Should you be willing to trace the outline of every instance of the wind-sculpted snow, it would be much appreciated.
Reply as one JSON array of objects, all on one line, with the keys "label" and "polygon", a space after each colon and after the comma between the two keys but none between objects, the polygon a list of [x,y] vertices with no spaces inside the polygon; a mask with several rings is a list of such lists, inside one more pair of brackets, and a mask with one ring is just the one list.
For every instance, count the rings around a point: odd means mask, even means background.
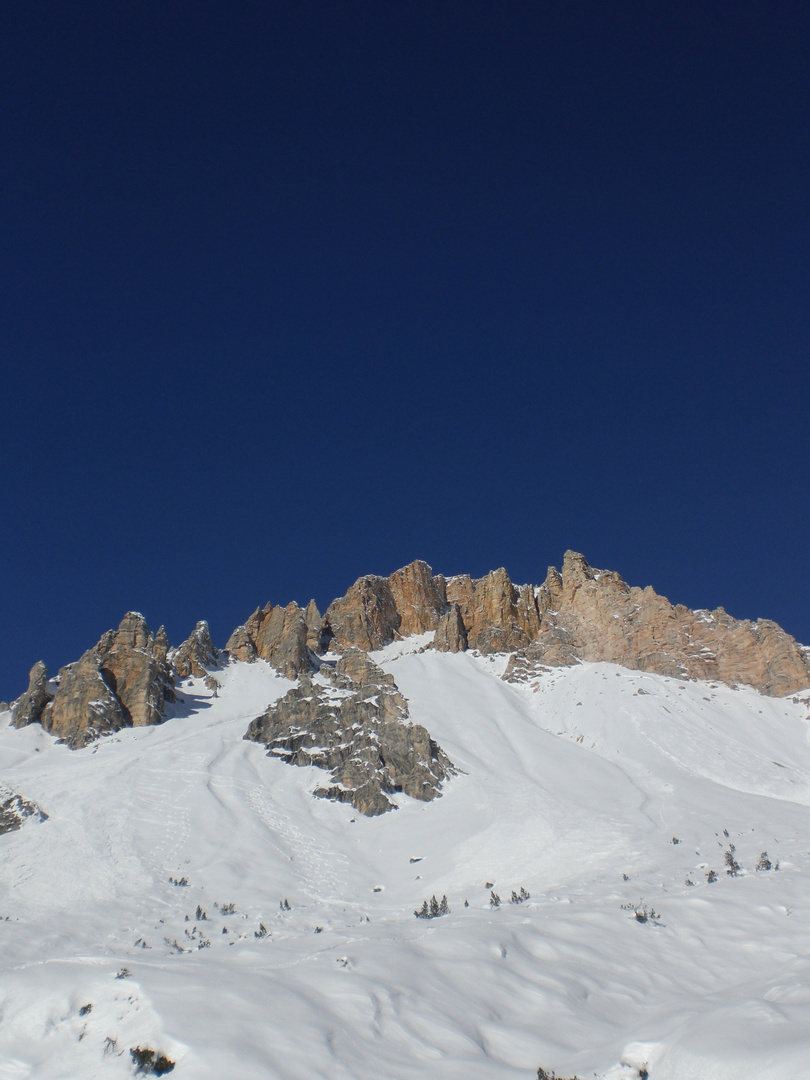
[{"label": "wind-sculpted snow", "polygon": [[[406,639],[371,656],[395,681],[413,723],[424,727],[459,769],[430,803],[391,793],[399,812],[366,818],[350,805],[312,797],[325,778],[321,768],[289,767],[243,736],[248,723],[294,687],[263,661],[222,665],[213,690],[197,677],[184,678],[162,725],[125,728],[74,754],[33,724],[17,730],[0,714],[2,781],[49,816],[0,837],[0,1079],[5,1080],[122,1080],[133,1076],[132,1048],[147,1048],[175,1063],[172,1078],[195,1080],[536,1080],[538,1066],[559,1076],[627,1080],[802,1080],[810,1062],[810,854],[810,692],[774,700],[746,690],[593,664],[535,672],[524,685],[501,680],[508,657],[422,651],[427,640]],[[425,921],[413,915],[431,896],[448,897],[449,914]],[[727,874],[730,847],[740,872]]]}]

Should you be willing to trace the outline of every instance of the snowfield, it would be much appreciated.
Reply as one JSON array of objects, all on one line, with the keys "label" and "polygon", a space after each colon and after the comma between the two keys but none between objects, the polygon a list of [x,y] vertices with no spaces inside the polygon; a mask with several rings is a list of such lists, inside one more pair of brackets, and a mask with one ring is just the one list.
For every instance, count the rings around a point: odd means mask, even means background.
[{"label": "snowfield", "polygon": [[[216,673],[223,686],[215,699],[199,679],[185,681],[165,725],[124,731],[77,752],[58,745],[36,725],[17,732],[0,716],[0,780],[48,814],[0,837],[0,1080],[113,1080],[134,1075],[131,1047],[150,1048],[174,1061],[177,1080],[535,1080],[538,1067],[586,1080],[800,1080],[810,1075],[810,691],[787,699],[594,664],[543,672],[525,686],[501,681],[506,658],[416,651],[419,639],[372,654],[396,680],[415,722],[425,725],[459,770],[433,804],[397,796],[399,810],[368,820],[348,806],[311,797],[327,774],[284,764],[242,737],[250,721],[293,685],[264,663],[233,663]],[[424,921],[413,912],[433,896],[448,898],[450,914]],[[742,869],[727,874],[726,851]],[[754,869],[765,851],[773,868]]]}]

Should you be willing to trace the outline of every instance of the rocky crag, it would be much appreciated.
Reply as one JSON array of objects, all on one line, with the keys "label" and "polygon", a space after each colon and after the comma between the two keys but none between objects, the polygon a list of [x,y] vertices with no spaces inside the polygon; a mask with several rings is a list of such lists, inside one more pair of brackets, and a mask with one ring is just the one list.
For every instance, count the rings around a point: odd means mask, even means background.
[{"label": "rocky crag", "polygon": [[302,674],[299,684],[252,722],[243,738],[265,744],[270,755],[297,766],[311,765],[331,772],[331,784],[317,789],[314,795],[346,802],[365,815],[376,816],[396,807],[390,796],[399,792],[420,800],[431,800],[439,795],[440,782],[454,771],[450,761],[424,727],[409,722],[407,703],[399,692],[392,676],[383,672],[364,651],[350,647],[332,668],[324,663],[317,675]]},{"label": "rocky crag", "polygon": [[95,646],[51,680],[42,661],[32,667],[27,691],[12,705],[12,723],[19,727],[36,722],[75,749],[121,728],[162,722],[177,679],[200,677],[216,693],[217,681],[212,673],[223,660],[265,661],[291,680],[306,679],[319,668],[323,656],[338,656],[351,650],[372,651],[404,637],[432,632],[431,648],[449,652],[511,653],[504,679],[526,682],[541,668],[604,660],[629,668],[683,678],[699,678],[748,685],[767,695],[784,696],[810,686],[810,652],[771,620],[737,620],[721,609],[697,612],[671,602],[650,588],[631,587],[615,572],[593,569],[581,554],[566,552],[561,571],[550,566],[542,585],[515,586],[503,568],[481,577],[434,575],[427,563],[418,560],[388,576],[364,575],[321,615],[313,599],[304,609],[293,603],[259,608],[231,634],[222,654],[213,646],[207,624],[201,621],[187,641],[170,651],[164,630],[151,634],[142,616],[129,612],[116,631],[109,630]]},{"label": "rocky crag", "polygon": [[[165,718],[165,703],[175,701],[175,673],[168,659],[168,640],[162,627],[153,635],[141,614],[128,612],[117,629],[106,632],[96,646],[86,651],[79,660],[62,668],[55,679],[50,680],[46,666],[40,661],[31,669],[28,689],[12,707],[12,725],[19,728],[38,721],[44,729],[75,749],[122,728],[158,724]],[[175,652],[183,670],[202,670],[202,656],[210,657],[199,623],[195,634]]]},{"label": "rocky crag", "polygon": [[731,685],[746,684],[770,696],[783,696],[810,686],[810,651],[800,645],[776,623],[768,620],[737,620],[722,609],[693,611],[682,605],[674,605],[650,588],[630,587],[616,572],[593,570],[582,555],[569,551],[565,556],[561,573],[552,567],[536,595],[542,622],[533,643],[513,654],[503,678],[518,681],[529,677],[537,667],[568,665],[586,661],[607,661],[632,669],[683,678],[714,680]]},{"label": "rocky crag", "polygon": [[47,820],[48,815],[43,812],[36,804],[15,793],[4,785],[0,785],[0,835],[20,828],[26,819],[35,817],[40,821]]},{"label": "rocky crag", "polygon": [[346,595],[330,604],[323,619],[322,636],[328,647],[374,649],[411,634],[434,630],[433,647],[443,651],[476,649],[482,653],[512,652],[505,678],[520,682],[539,668],[606,660],[630,668],[684,678],[699,678],[748,685],[768,695],[782,696],[810,686],[810,652],[771,620],[737,620],[721,609],[697,612],[671,602],[650,588],[631,587],[615,572],[592,569],[582,554],[566,552],[561,571],[551,566],[541,586],[515,586],[503,568],[481,578],[433,576],[426,563],[415,562],[387,578],[368,576],[359,579]]},{"label": "rocky crag", "polygon": [[211,673],[220,663],[220,652],[213,645],[207,621],[199,621],[188,639],[176,649],[169,652],[167,658],[178,680],[193,677],[202,678],[206,687],[216,693],[220,684]]}]

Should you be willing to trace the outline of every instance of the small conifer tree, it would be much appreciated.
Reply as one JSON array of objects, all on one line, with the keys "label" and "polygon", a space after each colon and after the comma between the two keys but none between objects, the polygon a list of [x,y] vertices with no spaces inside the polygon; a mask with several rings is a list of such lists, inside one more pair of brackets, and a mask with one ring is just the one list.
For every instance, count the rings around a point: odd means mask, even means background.
[{"label": "small conifer tree", "polygon": [[724,853],[724,860],[726,867],[726,872],[729,876],[736,877],[741,868],[735,857],[735,845],[731,842],[728,848]]}]

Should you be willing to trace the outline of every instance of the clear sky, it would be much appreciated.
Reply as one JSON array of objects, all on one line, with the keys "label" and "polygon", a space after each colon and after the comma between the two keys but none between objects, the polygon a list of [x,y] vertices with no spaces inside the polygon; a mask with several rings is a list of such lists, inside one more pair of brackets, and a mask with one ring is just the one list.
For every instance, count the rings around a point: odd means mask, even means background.
[{"label": "clear sky", "polygon": [[2,384],[2,469],[0,473],[0,698],[18,696],[38,657],[53,669],[76,658],[129,609],[140,610],[176,644],[204,617],[219,645],[258,603],[317,600],[322,608],[362,573],[388,573],[417,557],[446,574],[506,567],[515,581],[540,581],[567,548],[692,607],[724,605],[734,616],[773,618],[810,643],[808,464],[810,304],[810,6],[800,3],[475,2],[107,2],[28,0],[6,8],[0,32],[0,296]]}]

